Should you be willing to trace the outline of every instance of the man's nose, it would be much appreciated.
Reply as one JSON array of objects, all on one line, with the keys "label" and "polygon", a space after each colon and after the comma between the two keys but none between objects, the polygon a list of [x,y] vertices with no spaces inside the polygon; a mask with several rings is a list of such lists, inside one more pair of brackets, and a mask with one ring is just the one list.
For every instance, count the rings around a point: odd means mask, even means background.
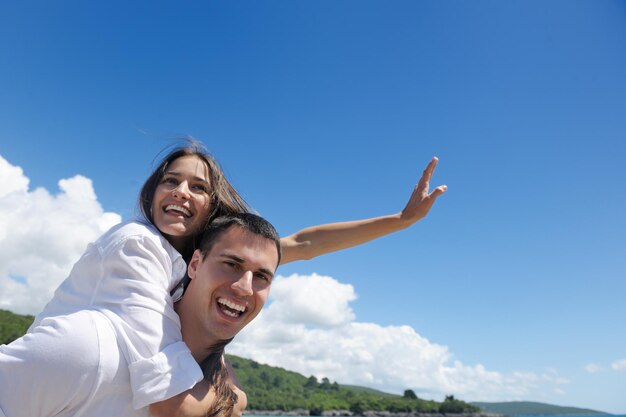
[{"label": "man's nose", "polygon": [[245,271],[238,280],[234,282],[230,287],[237,292],[241,296],[249,296],[253,294],[252,286],[252,282],[253,276],[252,271]]}]

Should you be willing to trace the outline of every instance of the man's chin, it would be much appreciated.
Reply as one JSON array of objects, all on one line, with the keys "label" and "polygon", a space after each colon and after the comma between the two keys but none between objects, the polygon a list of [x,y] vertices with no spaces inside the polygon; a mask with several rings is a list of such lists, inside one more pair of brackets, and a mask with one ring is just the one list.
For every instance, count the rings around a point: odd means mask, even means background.
[{"label": "man's chin", "polygon": [[219,329],[215,329],[214,332],[215,336],[220,340],[227,340],[231,339],[237,335],[241,331],[243,327],[241,326],[232,326],[232,322],[231,325],[224,326]]}]

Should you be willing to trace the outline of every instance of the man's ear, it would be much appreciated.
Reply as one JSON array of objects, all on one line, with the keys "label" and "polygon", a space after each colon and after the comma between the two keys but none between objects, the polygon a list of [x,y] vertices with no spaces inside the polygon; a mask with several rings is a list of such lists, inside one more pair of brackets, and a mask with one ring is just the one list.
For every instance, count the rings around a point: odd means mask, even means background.
[{"label": "man's ear", "polygon": [[198,266],[202,259],[203,258],[202,253],[199,249],[196,249],[193,254],[188,266],[188,275],[191,279],[195,278]]}]

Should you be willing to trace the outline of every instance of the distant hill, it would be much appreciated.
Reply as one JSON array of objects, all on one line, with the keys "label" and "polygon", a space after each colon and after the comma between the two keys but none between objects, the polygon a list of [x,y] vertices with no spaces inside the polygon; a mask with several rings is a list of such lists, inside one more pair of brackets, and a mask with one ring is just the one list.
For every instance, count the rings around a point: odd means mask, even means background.
[{"label": "distant hill", "polygon": [[248,359],[227,355],[233,366],[243,389],[248,394],[248,408],[252,414],[255,410],[306,411],[311,415],[321,415],[324,411],[343,410],[359,415],[366,411],[376,411],[396,413],[479,413],[479,408],[448,395],[443,402],[439,402],[418,398],[412,390],[406,390],[404,395],[395,395],[364,387],[348,385],[341,385],[326,378],[319,380],[314,376],[306,377],[300,374],[280,368],[261,364]]},{"label": "distant hill", "polygon": [[34,316],[26,315],[19,315],[6,310],[0,309],[0,344],[7,344],[20,337],[24,334],[34,319]]},{"label": "distant hill", "polygon": [[571,407],[567,407],[559,406],[536,402],[503,402],[497,403],[477,402],[470,403],[480,408],[484,411],[512,416],[571,416],[581,416],[610,415],[604,412],[593,410]]},{"label": "distant hill", "polygon": [[353,390],[356,392],[364,392],[382,396],[385,397],[395,397],[399,396],[397,394],[393,394],[381,391],[373,388],[354,385],[342,384],[340,386],[344,388]]}]

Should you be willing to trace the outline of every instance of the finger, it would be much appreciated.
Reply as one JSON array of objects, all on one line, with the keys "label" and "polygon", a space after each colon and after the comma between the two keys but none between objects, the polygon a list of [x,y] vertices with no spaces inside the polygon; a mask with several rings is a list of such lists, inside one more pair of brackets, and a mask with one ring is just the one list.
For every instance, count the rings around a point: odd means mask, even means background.
[{"label": "finger", "polygon": [[438,157],[434,156],[433,157],[429,163],[429,167],[431,168],[431,174],[433,170],[434,172],[434,169],[438,163],[439,160]]},{"label": "finger", "polygon": [[431,198],[435,199],[447,191],[447,185],[442,185],[437,187],[436,187],[430,195]]},{"label": "finger", "polygon": [[433,173],[436,166],[438,162],[438,158],[437,157],[433,157],[429,162],[427,166],[424,170],[422,177],[426,176],[430,177]]},{"label": "finger", "polygon": [[424,170],[422,175],[417,185],[417,187],[422,188],[426,188],[427,190],[429,182],[432,177],[435,168],[438,162],[438,158],[437,157],[433,157]]}]

